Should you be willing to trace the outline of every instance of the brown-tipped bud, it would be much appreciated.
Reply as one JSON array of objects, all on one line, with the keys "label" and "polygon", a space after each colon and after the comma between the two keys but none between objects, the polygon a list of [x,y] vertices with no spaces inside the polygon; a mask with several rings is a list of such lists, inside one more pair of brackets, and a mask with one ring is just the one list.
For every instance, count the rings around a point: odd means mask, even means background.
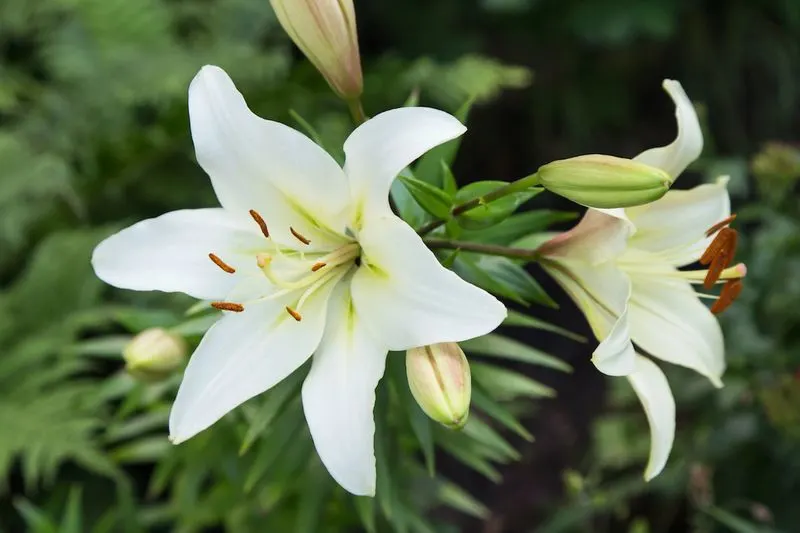
[{"label": "brown-tipped bud", "polygon": [[355,12],[352,0],[270,0],[279,22],[293,41],[326,79],[333,90],[344,99],[350,101],[358,98],[362,94],[363,81],[358,43]]},{"label": "brown-tipped bud", "polygon": [[456,343],[450,342],[415,348],[406,351],[406,367],[409,386],[412,393],[419,406],[431,419],[453,429],[459,429],[465,425],[468,417],[471,394],[471,376],[469,364],[462,350]]},{"label": "brown-tipped bud", "polygon": [[645,204],[659,199],[668,191],[673,180],[664,170],[628,159],[605,155],[593,154],[555,161],[542,166],[537,173],[539,184],[552,192],[584,206],[598,208],[621,208]]},{"label": "brown-tipped bud", "polygon": [[173,334],[161,328],[152,328],[143,331],[134,337],[123,349],[123,357],[126,363],[126,369],[134,377],[148,382],[159,381],[169,376],[184,364],[188,354],[188,349],[186,343],[182,337]]}]

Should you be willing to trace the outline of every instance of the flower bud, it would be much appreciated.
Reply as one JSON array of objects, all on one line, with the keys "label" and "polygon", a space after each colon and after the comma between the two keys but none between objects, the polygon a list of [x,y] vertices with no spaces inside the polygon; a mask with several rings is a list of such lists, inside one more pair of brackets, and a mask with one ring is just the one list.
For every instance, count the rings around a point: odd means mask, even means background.
[{"label": "flower bud", "polygon": [[668,191],[673,179],[663,170],[628,159],[604,155],[591,154],[552,162],[541,167],[537,173],[539,184],[552,192],[582,205],[597,208],[617,208],[635,206],[651,202],[660,198]]},{"label": "flower bud", "polygon": [[351,101],[361,96],[363,83],[357,34],[355,12],[352,0],[270,0],[279,22],[292,40],[325,78],[333,90],[343,99]]},{"label": "flower bud", "polygon": [[471,376],[469,364],[462,350],[456,343],[449,342],[408,349],[406,356],[406,369],[410,389],[417,403],[430,418],[452,429],[458,429],[464,426],[468,418],[471,393]]},{"label": "flower bud", "polygon": [[133,376],[144,381],[158,381],[171,375],[176,369],[180,368],[186,359],[188,350],[185,341],[180,336],[176,336],[161,328],[151,328],[141,332],[128,343],[123,350],[123,357],[126,363],[126,369]]}]

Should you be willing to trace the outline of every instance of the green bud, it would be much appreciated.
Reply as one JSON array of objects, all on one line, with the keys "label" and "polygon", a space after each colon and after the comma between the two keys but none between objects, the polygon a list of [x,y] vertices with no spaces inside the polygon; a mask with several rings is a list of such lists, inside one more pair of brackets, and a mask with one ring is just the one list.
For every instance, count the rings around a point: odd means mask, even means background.
[{"label": "green bud", "polygon": [[406,354],[406,368],[409,387],[417,403],[430,418],[452,429],[460,429],[465,425],[468,417],[471,394],[471,374],[467,359],[458,344],[450,342],[409,349]]},{"label": "green bud", "polygon": [[640,205],[652,202],[660,198],[668,191],[673,179],[663,170],[633,160],[604,155],[592,154],[551,162],[541,167],[537,173],[539,184],[554,193],[587,207],[602,208],[619,208]]},{"label": "green bud", "polygon": [[161,328],[151,328],[141,332],[128,343],[123,350],[123,357],[126,363],[126,369],[133,376],[140,380],[149,382],[158,381],[166,378],[183,365],[188,354],[188,349],[184,339]]}]

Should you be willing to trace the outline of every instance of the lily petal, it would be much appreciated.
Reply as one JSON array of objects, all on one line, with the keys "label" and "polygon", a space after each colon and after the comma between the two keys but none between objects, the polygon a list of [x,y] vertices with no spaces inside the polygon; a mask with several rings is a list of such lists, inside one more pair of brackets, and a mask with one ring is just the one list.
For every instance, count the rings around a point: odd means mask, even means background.
[{"label": "lily petal", "polygon": [[410,226],[393,216],[368,220],[359,238],[363,253],[361,266],[353,277],[351,289],[355,308],[376,337],[385,342],[390,350],[400,350],[442,342],[458,342],[485,334],[495,329],[506,316],[506,307],[487,292],[463,280],[459,276],[442,266]]},{"label": "lily petal", "polygon": [[632,248],[651,252],[656,258],[673,266],[682,266],[697,261],[712,239],[705,236],[705,231],[716,223],[730,216],[730,199],[726,188],[727,178],[722,178],[713,184],[704,184],[688,190],[671,190],[662,198],[650,204],[626,209],[626,213],[638,229],[628,242]]},{"label": "lily petal", "polygon": [[636,156],[634,160],[662,169],[675,179],[685,170],[685,168],[699,157],[703,148],[703,137],[698,118],[693,105],[679,82],[672,80],[664,80],[662,85],[674,102],[676,107],[675,113],[678,127],[678,133],[676,139],[668,145],[647,150]]},{"label": "lily petal", "polygon": [[442,111],[420,107],[406,107],[383,112],[370,119],[356,129],[345,142],[344,149],[346,156],[345,171],[348,177],[353,201],[361,215],[370,217],[388,213],[388,195],[390,186],[398,173],[431,148],[462,135],[467,130],[456,118]]},{"label": "lily petal", "polygon": [[277,384],[304,363],[318,346],[325,326],[326,308],[333,284],[328,284],[317,291],[305,303],[302,320],[298,322],[286,312],[285,306],[297,299],[297,295],[287,295],[284,299],[267,300],[247,305],[244,312],[227,314],[209,329],[190,360],[170,415],[170,439],[176,444],[186,440],[208,427],[237,406]]},{"label": "lily petal", "polygon": [[625,376],[634,371],[636,356],[631,340],[628,318],[628,306],[617,320],[610,333],[593,352],[592,362],[601,373],[613,376]]},{"label": "lily petal", "polygon": [[[592,264],[597,264],[611,260],[622,254],[627,246],[628,239],[634,230],[634,226],[624,217],[624,213],[617,213],[623,210],[599,210],[589,208],[577,225],[570,230],[555,237],[538,248],[539,253],[545,256],[558,257],[582,261]],[[605,211],[615,211],[609,214]]]},{"label": "lily petal", "polygon": [[189,90],[189,110],[192,135],[198,161],[209,176],[221,205],[227,209],[245,214],[251,209],[258,211],[270,227],[273,238],[282,243],[297,245],[289,232],[289,226],[309,238],[315,247],[323,241],[340,242],[330,231],[343,232],[347,220],[345,211],[349,198],[347,179],[338,164],[321,148],[303,134],[283,124],[263,119],[252,113],[241,94],[224,71],[216,66],[204,66],[192,81]]},{"label": "lily petal", "polygon": [[651,445],[648,463],[644,475],[645,481],[650,481],[662,471],[666,463],[674,441],[675,425],[675,402],[665,375],[653,361],[641,356],[637,356],[634,372],[627,377],[644,408],[650,428],[651,436]]},{"label": "lily petal", "polygon": [[688,282],[656,275],[650,276],[631,274],[633,289],[630,305],[630,325],[633,340],[638,346],[656,358],[692,369],[709,378],[715,386],[721,387],[721,376],[725,368],[723,336],[717,320],[707,307],[701,302]]},{"label": "lily petal", "polygon": [[[237,282],[242,280],[241,274],[249,274],[256,270],[252,255],[245,252],[265,246],[265,240],[256,227],[220,208],[174,211],[155,218],[139,222],[102,241],[93,251],[92,264],[98,277],[116,287],[135,290],[156,290],[168,292],[182,292],[199,299],[224,299]],[[237,270],[235,276],[225,272],[210,260],[209,253],[214,253],[230,266]]]},{"label": "lily petal", "polygon": [[387,348],[364,327],[363,320],[353,307],[347,283],[341,283],[330,299],[328,311],[330,316],[320,345],[314,355],[311,370],[303,385],[302,396],[305,414],[317,452],[333,478],[344,488],[355,495],[374,495],[376,479],[374,448],[375,425],[373,415],[376,387],[384,372]]}]

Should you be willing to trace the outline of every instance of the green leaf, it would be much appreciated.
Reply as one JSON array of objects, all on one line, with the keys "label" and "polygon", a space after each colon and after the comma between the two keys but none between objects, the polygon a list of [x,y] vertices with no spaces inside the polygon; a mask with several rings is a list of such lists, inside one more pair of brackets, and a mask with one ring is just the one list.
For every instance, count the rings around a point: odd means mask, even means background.
[{"label": "green leaf", "polygon": [[538,209],[526,212],[513,214],[494,226],[480,230],[464,230],[462,238],[472,241],[504,245],[508,245],[517,240],[534,233],[540,232],[548,228],[552,224],[574,220],[578,217],[578,213],[574,212],[555,211],[544,209]]},{"label": "green leaf", "polygon": [[442,429],[437,432],[437,441],[444,450],[445,450],[457,460],[474,470],[480,473],[493,482],[497,483],[503,478],[498,470],[491,464],[490,459],[492,452],[482,445],[468,438],[455,434],[450,430]]},{"label": "green leaf", "polygon": [[470,254],[462,254],[455,258],[453,264],[453,270],[461,276],[465,280],[494,294],[511,300],[526,306],[530,304],[523,297],[507,285],[496,280],[478,265],[476,258]]},{"label": "green leaf", "polygon": [[87,356],[116,359],[121,360],[122,351],[133,337],[129,335],[114,335],[87,340],[76,343],[70,346],[66,349],[66,353],[72,355]]},{"label": "green leaf", "polygon": [[549,296],[541,286],[519,263],[505,257],[483,255],[478,257],[476,263],[477,267],[481,269],[498,284],[506,287],[507,291],[519,295],[525,302],[538,304],[552,308],[558,308],[558,304]]},{"label": "green leaf", "polygon": [[360,496],[356,496],[352,498],[354,504],[359,518],[367,533],[376,533],[375,499],[371,497]]},{"label": "green leaf", "polygon": [[473,387],[472,394],[472,401],[475,406],[487,415],[531,443],[535,439],[528,431],[506,407],[492,399],[478,387]]},{"label": "green leaf", "polygon": [[82,489],[76,486],[72,486],[68,494],[66,508],[61,523],[59,533],[85,533],[82,524],[82,514],[81,509],[82,505]]},{"label": "green leaf", "polygon": [[437,497],[443,504],[472,516],[483,519],[489,516],[490,512],[488,508],[458,485],[446,480],[442,480],[439,485],[437,491]]},{"label": "green leaf", "polygon": [[296,533],[306,533],[320,530],[320,525],[322,521],[324,508],[327,498],[332,486],[327,473],[320,463],[318,458],[314,457],[307,471],[303,485],[299,495],[299,503],[296,514],[295,527]]},{"label": "green leaf", "polygon": [[534,317],[509,309],[507,316],[503,323],[504,326],[525,327],[537,329],[554,333],[578,342],[587,342],[586,337],[549,323]]},{"label": "green leaf", "polygon": [[148,463],[157,461],[168,453],[172,446],[164,434],[159,436],[145,437],[127,444],[120,446],[112,451],[110,455],[113,460],[122,463]]},{"label": "green leaf", "polygon": [[504,461],[513,460],[519,460],[521,456],[517,450],[504,438],[500,434],[487,424],[478,418],[473,416],[468,421],[462,431],[464,435],[466,435],[495,451]]},{"label": "green leaf", "polygon": [[289,109],[289,114],[298,124],[301,128],[316,144],[325,149],[325,146],[320,135],[312,125],[297,112],[293,109]]},{"label": "green leaf", "polygon": [[[543,189],[537,187],[523,191],[509,194],[491,202],[482,204],[457,216],[456,220],[461,227],[468,230],[475,230],[488,228],[503,221],[513,214],[521,205],[541,192]],[[459,190],[454,200],[458,205],[474,199],[483,197],[500,188],[506,186],[509,182],[497,181],[479,181],[467,185]]]},{"label": "green leaf", "polygon": [[387,358],[387,372],[400,399],[402,405],[408,415],[409,423],[416,438],[424,457],[428,473],[432,478],[435,473],[435,452],[431,421],[418,405],[409,388],[405,368],[405,354],[398,352],[391,352]]},{"label": "green leaf", "polygon": [[401,175],[398,178],[421,207],[434,216],[441,219],[446,219],[450,217],[450,211],[453,205],[453,198],[443,190],[415,178]]},{"label": "green leaf", "polygon": [[285,406],[297,395],[303,379],[307,373],[303,368],[297,370],[274,387],[266,394],[266,398],[254,416],[248,417],[250,425],[239,449],[239,454],[244,455],[258,438],[262,435],[266,427],[283,411]]},{"label": "green leaf", "polygon": [[108,442],[119,441],[137,437],[152,430],[166,427],[168,422],[169,414],[168,408],[144,413],[123,421],[114,423],[107,428],[105,437]]},{"label": "green leaf", "polygon": [[44,512],[29,501],[22,497],[14,499],[13,504],[25,522],[29,533],[58,533],[57,527]]},{"label": "green leaf", "polygon": [[460,344],[464,352],[481,354],[487,356],[498,357],[546,367],[566,372],[572,372],[571,366],[559,359],[516,340],[497,334],[489,334],[462,342]]},{"label": "green leaf", "polygon": [[[435,186],[441,186],[445,184],[443,172],[443,164],[448,168],[452,166],[461,143],[461,137],[457,138],[437,146],[425,153],[419,160],[414,169],[415,175],[422,181]],[[465,124],[475,99],[469,97],[455,113],[456,118],[460,121]]]},{"label": "green leaf", "polygon": [[210,327],[220,319],[221,315],[217,312],[213,312],[194,317],[175,326],[169,329],[172,333],[185,337],[200,336],[204,335]]},{"label": "green leaf", "polygon": [[555,397],[555,391],[551,388],[518,372],[485,363],[471,363],[472,378],[492,396],[499,400],[510,400],[520,397],[542,398],[543,397]]},{"label": "green leaf", "polygon": [[443,183],[442,187],[444,191],[448,194],[452,196],[456,195],[458,191],[458,187],[457,182],[449,166],[445,161],[441,161]]},{"label": "green leaf", "polygon": [[[412,227],[417,227],[422,225],[432,217],[420,206],[400,179],[395,179],[390,188],[390,197],[400,217]],[[399,175],[414,177],[410,169],[406,168]]]},{"label": "green leaf", "polygon": [[700,507],[701,510],[735,533],[779,533],[775,530],[743,519],[721,508],[713,506],[707,507]]}]

